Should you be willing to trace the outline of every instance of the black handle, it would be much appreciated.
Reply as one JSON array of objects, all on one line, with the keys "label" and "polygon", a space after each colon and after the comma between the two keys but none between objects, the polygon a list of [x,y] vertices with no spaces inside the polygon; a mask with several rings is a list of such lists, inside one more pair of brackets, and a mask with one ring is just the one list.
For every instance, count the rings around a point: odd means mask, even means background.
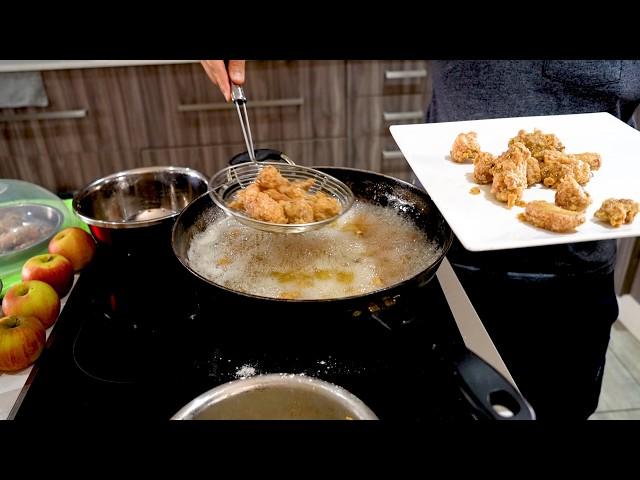
[{"label": "black handle", "polygon": [[[263,161],[279,161],[286,162],[283,156],[283,153],[279,151],[271,149],[257,149],[254,151],[255,155],[256,161],[260,162]],[[229,161],[229,165],[236,165],[252,161],[247,151],[241,153],[236,155]]]},{"label": "black handle", "polygon": [[465,348],[459,357],[453,362],[455,370],[461,389],[467,400],[480,418],[498,420],[535,420],[535,412],[521,394],[501,374],[485,361],[469,350]]}]

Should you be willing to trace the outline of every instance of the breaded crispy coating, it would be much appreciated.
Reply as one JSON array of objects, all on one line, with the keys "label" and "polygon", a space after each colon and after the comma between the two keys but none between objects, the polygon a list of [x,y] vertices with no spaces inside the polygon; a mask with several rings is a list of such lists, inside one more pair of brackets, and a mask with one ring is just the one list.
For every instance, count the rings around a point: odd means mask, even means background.
[{"label": "breaded crispy coating", "polygon": [[476,157],[474,161],[474,170],[473,174],[475,182],[479,184],[487,184],[492,183],[493,179],[492,171],[496,161],[496,157],[489,153],[485,152],[480,152]]},{"label": "breaded crispy coating", "polygon": [[571,155],[567,155],[554,150],[547,150],[543,152],[541,166],[541,175],[545,186],[555,188],[558,183],[567,175],[572,176],[581,185],[585,185],[591,179],[591,169],[588,163],[578,159]]},{"label": "breaded crispy coating", "polygon": [[554,134],[544,134],[540,129],[534,129],[533,133],[528,133],[524,130],[520,130],[517,136],[510,139],[509,146],[516,142],[521,142],[528,148],[532,156],[538,160],[542,160],[542,153],[546,150],[564,151],[564,146]]},{"label": "breaded crispy coating", "polygon": [[596,153],[588,152],[583,153],[575,154],[571,155],[579,160],[581,160],[589,164],[592,171],[600,169],[601,163],[601,158],[600,154]]},{"label": "breaded crispy coating", "polygon": [[569,210],[581,212],[585,210],[591,203],[591,197],[576,181],[574,177],[567,175],[558,183],[555,198],[555,204],[558,206]]},{"label": "breaded crispy coating", "polygon": [[516,204],[516,201],[521,199],[524,189],[527,188],[527,159],[530,154],[527,148],[521,142],[516,142],[509,146],[509,149],[497,158],[495,165],[492,171],[493,175],[492,189],[491,190],[499,201],[506,202],[509,209]]},{"label": "breaded crispy coating", "polygon": [[313,210],[314,217],[314,221],[320,221],[334,216],[338,214],[340,210],[340,205],[334,198],[330,197],[323,192],[317,192],[316,194],[306,196]]},{"label": "breaded crispy coating", "polygon": [[473,162],[475,158],[481,151],[480,146],[477,140],[477,132],[469,132],[467,133],[460,133],[454,141],[450,154],[453,161],[457,163],[462,163]]},{"label": "breaded crispy coating", "polygon": [[541,182],[542,180],[540,165],[538,160],[532,156],[527,157],[527,185],[530,186]]},{"label": "breaded crispy coating", "polygon": [[537,227],[556,232],[564,233],[573,231],[576,227],[585,222],[585,218],[584,213],[567,210],[545,201],[541,200],[536,200],[526,204],[525,211],[518,216],[521,220],[525,221]]},{"label": "breaded crispy coating", "polygon": [[605,222],[608,221],[612,227],[618,227],[624,224],[628,224],[632,223],[640,207],[639,203],[629,199],[618,199],[610,198],[605,200],[599,209],[595,212],[594,216],[599,219]]},{"label": "breaded crispy coating", "polygon": [[239,191],[229,205],[232,208],[243,211],[252,218],[273,223],[288,224],[308,223],[333,217],[340,213],[340,204],[336,199],[321,192],[311,193],[307,191],[316,183],[314,179],[292,182],[283,177],[274,166],[269,165],[261,170],[257,177],[256,182]]}]

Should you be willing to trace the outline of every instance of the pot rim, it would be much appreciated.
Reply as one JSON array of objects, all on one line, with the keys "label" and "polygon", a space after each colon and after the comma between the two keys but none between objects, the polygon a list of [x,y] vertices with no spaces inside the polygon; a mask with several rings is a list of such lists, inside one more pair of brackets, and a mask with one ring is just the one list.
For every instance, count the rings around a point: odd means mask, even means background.
[{"label": "pot rim", "polygon": [[360,399],[344,388],[318,378],[299,374],[273,373],[269,374],[261,374],[224,383],[211,389],[192,400],[171,417],[171,420],[191,420],[203,411],[215,404],[241,394],[251,391],[259,390],[275,386],[288,386],[312,392],[320,392],[321,396],[330,397],[348,410],[354,415],[354,420],[379,420],[374,412]]},{"label": "pot rim", "polygon": [[197,170],[187,167],[165,166],[159,166],[157,167],[144,167],[120,171],[95,180],[80,191],[74,196],[72,204],[74,213],[83,221],[89,225],[102,228],[123,229],[147,227],[160,224],[179,215],[181,211],[171,213],[171,214],[147,220],[117,222],[113,221],[99,220],[85,215],[79,211],[80,201],[100,188],[105,184],[119,177],[123,176],[162,172],[181,173],[191,177],[196,178],[202,181],[206,188],[208,184],[208,180],[206,176]]}]

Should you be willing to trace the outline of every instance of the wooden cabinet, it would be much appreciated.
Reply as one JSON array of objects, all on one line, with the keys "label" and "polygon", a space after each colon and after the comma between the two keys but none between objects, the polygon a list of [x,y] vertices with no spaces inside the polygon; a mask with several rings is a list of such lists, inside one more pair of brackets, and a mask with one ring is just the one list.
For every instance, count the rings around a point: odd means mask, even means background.
[{"label": "wooden cabinet", "polygon": [[347,69],[349,100],[349,112],[350,152],[357,166],[406,180],[412,180],[412,171],[390,134],[389,126],[392,125],[424,122],[426,109],[431,95],[427,61],[357,61],[348,63]]},{"label": "wooden cabinet", "polygon": [[[247,151],[243,142],[238,144],[143,149],[141,153],[141,162],[143,166],[164,165],[189,166],[203,173],[210,177],[217,171],[228,166],[228,162],[234,155]],[[338,166],[348,166],[347,147],[347,141],[344,137],[335,139],[311,140],[275,141],[262,145],[257,143],[255,148],[270,148],[286,152],[287,156],[300,165],[315,166],[325,165]]]},{"label": "wooden cabinet", "polygon": [[[58,193],[77,190],[99,177],[121,170],[150,165],[186,165],[209,175],[224,167],[233,155],[246,150],[235,106],[225,103],[219,91],[210,81],[199,64],[187,64],[44,71],[42,75],[50,102],[43,108],[0,109],[0,177],[19,178],[36,183]],[[410,61],[277,61],[247,61],[247,82],[245,92],[249,100],[249,114],[255,146],[283,150],[295,162],[305,165],[341,165],[371,170],[403,178],[409,178],[410,170],[389,133],[390,124],[422,122],[428,98],[426,62]]]}]

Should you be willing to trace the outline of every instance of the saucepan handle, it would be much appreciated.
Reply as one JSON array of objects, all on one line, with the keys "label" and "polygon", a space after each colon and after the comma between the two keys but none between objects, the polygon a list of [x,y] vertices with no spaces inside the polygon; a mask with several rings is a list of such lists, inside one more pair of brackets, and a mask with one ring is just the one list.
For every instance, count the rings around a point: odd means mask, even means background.
[{"label": "saucepan handle", "polygon": [[[254,153],[255,153],[255,158],[257,162],[266,161],[278,161],[292,164],[293,162],[282,152],[277,150],[271,149],[256,149]],[[230,165],[236,165],[252,161],[247,151],[241,153],[234,156],[229,162]]]},{"label": "saucepan handle", "polygon": [[535,420],[535,413],[530,405],[508,380],[484,360],[468,349],[464,348],[458,358],[453,362],[455,374],[459,382],[461,390],[479,418],[483,419],[504,420]]}]

